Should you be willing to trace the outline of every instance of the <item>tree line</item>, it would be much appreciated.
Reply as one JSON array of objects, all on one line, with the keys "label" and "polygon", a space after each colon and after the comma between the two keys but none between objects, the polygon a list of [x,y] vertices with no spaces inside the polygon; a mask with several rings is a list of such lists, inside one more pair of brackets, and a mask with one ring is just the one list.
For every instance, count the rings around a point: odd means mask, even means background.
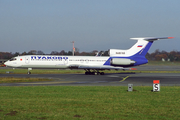
[{"label": "tree line", "polygon": [[[158,49],[156,50],[152,53],[147,53],[146,56],[147,59],[153,61],[162,61],[160,60],[167,61],[172,61],[170,62],[176,61],[180,61],[180,51],[170,51],[172,52],[161,51]],[[59,52],[57,51],[53,51],[49,54],[46,54],[42,51],[30,50],[32,51],[26,52],[21,52],[23,53],[15,52],[16,53],[8,52],[0,52],[0,59],[9,59],[11,58],[20,55],[18,56],[27,55],[72,55],[72,51],[67,51],[67,52],[63,50]],[[79,52],[79,51],[78,49],[75,53],[75,56],[93,56],[97,55],[102,56],[109,56],[108,51],[102,51],[98,52],[97,50],[93,50],[92,52]]]}]

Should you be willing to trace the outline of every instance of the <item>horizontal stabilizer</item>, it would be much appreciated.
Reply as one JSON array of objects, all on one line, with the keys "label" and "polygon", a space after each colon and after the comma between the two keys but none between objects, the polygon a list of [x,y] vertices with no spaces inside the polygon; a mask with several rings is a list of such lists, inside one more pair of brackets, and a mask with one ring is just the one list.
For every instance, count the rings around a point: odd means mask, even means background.
[{"label": "horizontal stabilizer", "polygon": [[142,38],[129,38],[135,40],[140,40],[153,41],[161,39],[171,39],[175,37],[146,37]]}]

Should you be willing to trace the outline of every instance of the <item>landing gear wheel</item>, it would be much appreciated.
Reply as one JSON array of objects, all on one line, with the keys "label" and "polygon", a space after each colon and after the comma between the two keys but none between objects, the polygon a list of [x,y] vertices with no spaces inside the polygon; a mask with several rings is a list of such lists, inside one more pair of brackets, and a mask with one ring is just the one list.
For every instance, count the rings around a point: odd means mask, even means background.
[{"label": "landing gear wheel", "polygon": [[30,70],[31,72],[32,68],[28,68],[28,70],[27,74],[31,75],[29,74],[31,74]]},{"label": "landing gear wheel", "polygon": [[104,75],[104,72],[99,72],[99,70],[95,70],[92,72],[91,73],[90,69],[85,69],[85,75]]},{"label": "landing gear wheel", "polygon": [[99,73],[102,75],[104,75],[104,72]]},{"label": "landing gear wheel", "polygon": [[85,72],[85,75],[104,75],[104,72]]},{"label": "landing gear wheel", "polygon": [[100,72],[97,72],[97,75],[100,75]]},{"label": "landing gear wheel", "polygon": [[91,75],[95,75],[95,72],[91,72]]},{"label": "landing gear wheel", "polygon": [[26,73],[29,75],[32,73],[29,71]]}]

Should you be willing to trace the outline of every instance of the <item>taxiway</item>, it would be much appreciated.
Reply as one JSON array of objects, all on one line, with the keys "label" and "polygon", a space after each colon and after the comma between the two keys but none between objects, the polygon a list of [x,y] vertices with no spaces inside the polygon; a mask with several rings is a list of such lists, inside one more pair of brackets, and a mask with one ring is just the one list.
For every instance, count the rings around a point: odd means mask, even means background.
[{"label": "taxiway", "polygon": [[18,83],[4,83],[0,84],[0,86],[126,86],[131,83],[132,84],[135,86],[150,86],[153,84],[153,80],[160,80],[161,87],[162,86],[180,86],[180,74],[178,73],[143,73],[121,74],[111,73],[107,73],[104,75],[94,75],[74,74],[33,74],[29,75],[23,74],[1,74],[0,77],[15,77],[26,78],[30,77],[35,78],[44,78],[53,79],[53,81],[38,82]]}]

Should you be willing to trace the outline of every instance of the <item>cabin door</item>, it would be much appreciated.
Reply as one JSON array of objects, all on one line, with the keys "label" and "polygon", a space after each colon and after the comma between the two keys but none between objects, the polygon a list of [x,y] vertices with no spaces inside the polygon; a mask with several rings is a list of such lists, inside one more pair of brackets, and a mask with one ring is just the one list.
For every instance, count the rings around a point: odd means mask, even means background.
[{"label": "cabin door", "polygon": [[25,63],[28,64],[29,64],[30,60],[30,58],[29,57],[25,57]]},{"label": "cabin door", "polygon": [[63,57],[63,62],[65,65],[68,64],[68,57]]}]

